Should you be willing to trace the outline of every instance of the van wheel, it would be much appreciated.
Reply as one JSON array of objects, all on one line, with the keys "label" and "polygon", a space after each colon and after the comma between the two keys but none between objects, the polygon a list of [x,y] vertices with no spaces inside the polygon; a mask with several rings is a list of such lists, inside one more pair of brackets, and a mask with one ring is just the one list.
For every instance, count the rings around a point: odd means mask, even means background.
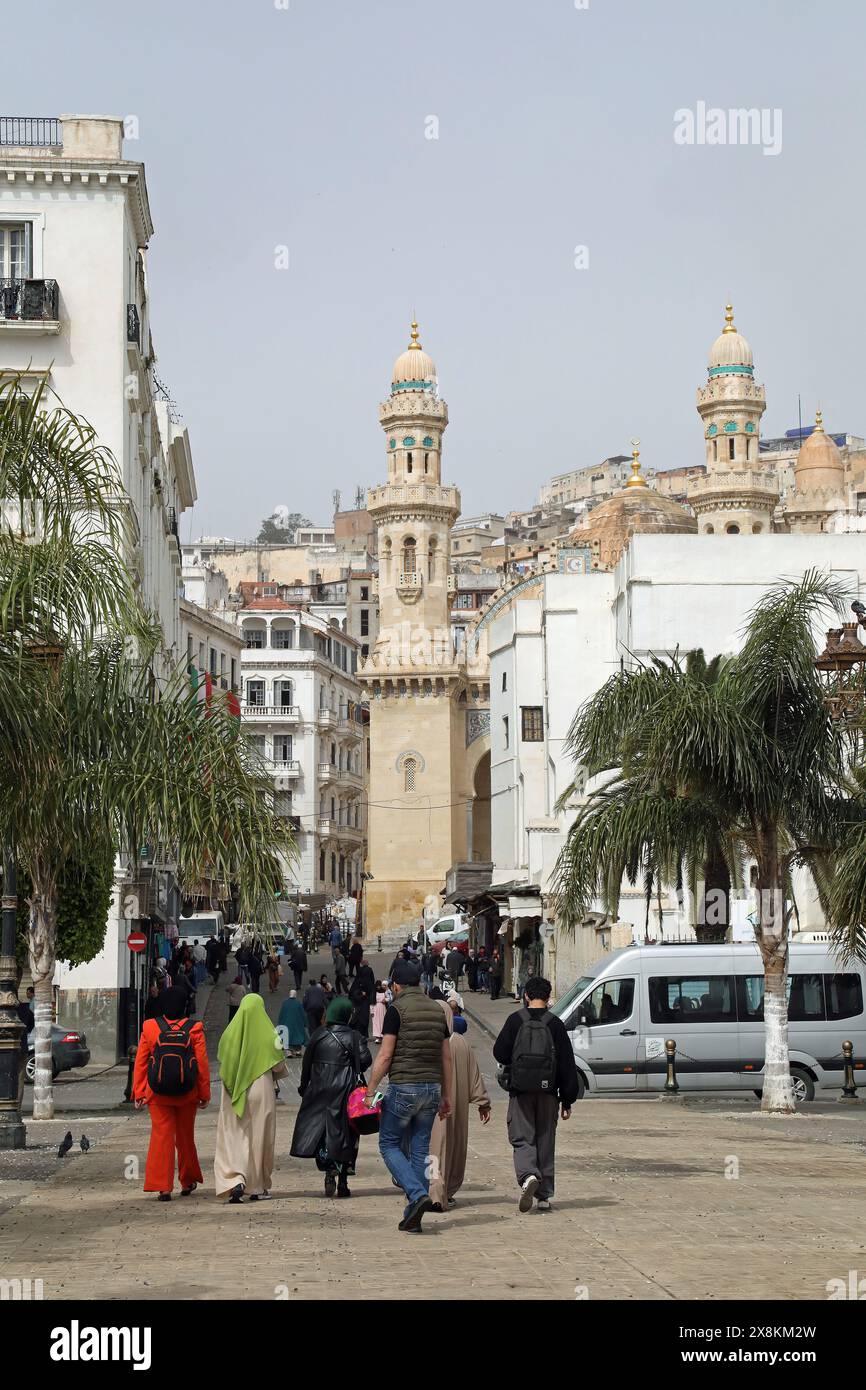
[{"label": "van wheel", "polygon": [[795,1102],[799,1104],[807,1103],[813,1101],[815,1097],[815,1086],[812,1077],[803,1067],[792,1067],[791,1072]]},{"label": "van wheel", "polygon": [[761,1101],[763,1094],[763,1089],[754,1089],[754,1095]]}]

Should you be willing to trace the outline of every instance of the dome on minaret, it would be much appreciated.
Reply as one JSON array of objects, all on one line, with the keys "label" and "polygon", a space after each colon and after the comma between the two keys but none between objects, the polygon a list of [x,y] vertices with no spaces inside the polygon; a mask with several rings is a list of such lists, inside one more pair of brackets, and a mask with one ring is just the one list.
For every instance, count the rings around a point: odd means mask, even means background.
[{"label": "dome on minaret", "polygon": [[822,413],[819,409],[816,415],[816,423],[813,431],[801,446],[795,466],[795,487],[798,494],[824,489],[835,489],[841,497],[844,490],[844,465],[841,453],[834,440],[824,431]]},{"label": "dome on minaret", "polygon": [[418,341],[419,335],[417,321],[411,323],[411,340],[409,346],[396,360],[393,368],[391,389],[392,393],[407,390],[435,390],[437,385],[437,376],[435,363]]},{"label": "dome on minaret", "polygon": [[754,362],[752,349],[747,339],[737,331],[733,321],[733,307],[729,303],[726,307],[725,327],[710,349],[708,368],[711,376],[728,372],[747,374],[753,374]]}]

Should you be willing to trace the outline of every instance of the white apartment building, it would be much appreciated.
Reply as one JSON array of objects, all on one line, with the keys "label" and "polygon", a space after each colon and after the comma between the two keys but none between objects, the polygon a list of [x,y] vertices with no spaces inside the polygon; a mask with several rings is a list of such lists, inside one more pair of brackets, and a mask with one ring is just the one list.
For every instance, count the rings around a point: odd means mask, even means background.
[{"label": "white apartment building", "polygon": [[[144,603],[161,628],[163,649],[155,664],[163,676],[183,658],[185,647],[179,608],[181,577],[179,517],[197,498],[189,438],[157,382],[148,292],[147,247],[153,231],[143,164],[123,158],[123,121],[113,117],[72,115],[55,118],[0,118],[0,376],[20,375],[25,387],[41,380],[74,413],[85,417],[117,460],[130,501],[135,541],[127,562],[136,574]],[[126,946],[127,934],[140,917],[158,923],[177,912],[172,865],[119,861],[104,946],[93,962],[71,969],[60,963],[55,974],[59,1019],[86,1032],[94,1061],[114,1061],[137,1031],[136,995],[143,971]]]},{"label": "white apartment building", "polygon": [[[359,643],[344,630],[338,618],[330,620],[268,592],[246,599],[236,615],[243,643],[241,707],[244,730],[273,771],[277,808],[292,820],[298,849],[297,861],[286,868],[287,887],[299,890],[302,898],[319,894],[330,900],[358,893],[366,848],[365,790],[368,755],[368,726],[357,677]],[[257,591],[277,586],[255,585]]]},{"label": "white apartment building", "polygon": [[[494,883],[517,883],[538,888],[545,904],[557,858],[581,795],[562,814],[556,811],[557,800],[574,781],[577,773],[564,747],[575,712],[615,671],[660,655],[702,647],[707,656],[738,651],[748,615],[762,594],[782,577],[794,577],[816,566],[845,581],[852,599],[866,591],[866,548],[861,535],[635,535],[613,572],[535,575],[519,582],[492,607],[485,621],[490,661],[491,719],[491,840]],[[559,992],[611,944],[610,928],[599,924],[572,938],[558,930],[546,936],[547,963]],[[642,885],[624,885],[619,917],[640,940],[645,932],[646,902]],[[824,926],[819,903],[805,874],[795,883],[802,929]],[[690,904],[682,911],[663,898],[662,937],[689,937]],[[734,905],[734,931],[745,932],[752,902],[747,896]],[[651,917],[651,934],[659,934],[655,905]]]}]

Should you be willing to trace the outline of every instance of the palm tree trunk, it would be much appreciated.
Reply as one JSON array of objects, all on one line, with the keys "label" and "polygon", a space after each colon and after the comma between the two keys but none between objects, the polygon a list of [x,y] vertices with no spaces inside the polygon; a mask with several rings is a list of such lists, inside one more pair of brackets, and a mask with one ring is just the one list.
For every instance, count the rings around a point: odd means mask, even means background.
[{"label": "palm tree trunk", "polygon": [[793,1113],[796,1109],[789,1064],[787,983],[789,958],[787,922],[784,905],[784,885],[775,827],[766,827],[762,836],[763,851],[758,858],[759,918],[758,939],[764,970],[765,1059],[761,1111],[777,1114]]},{"label": "palm tree trunk", "polygon": [[703,864],[703,905],[694,926],[697,941],[707,943],[720,943],[726,940],[730,917],[731,878],[727,863],[719,845],[711,845]]},{"label": "palm tree trunk", "polygon": [[54,880],[42,874],[40,867],[34,866],[32,873],[33,892],[30,901],[29,934],[29,960],[35,994],[34,1007],[35,1073],[33,1097],[33,1119],[50,1119],[54,1117],[51,1035],[53,995],[53,982],[56,954],[57,891]]}]

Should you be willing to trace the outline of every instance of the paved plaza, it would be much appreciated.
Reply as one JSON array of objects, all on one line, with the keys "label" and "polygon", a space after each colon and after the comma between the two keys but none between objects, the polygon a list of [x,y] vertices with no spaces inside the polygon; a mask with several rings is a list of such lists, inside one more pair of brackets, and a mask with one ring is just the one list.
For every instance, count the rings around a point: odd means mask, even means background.
[{"label": "paved plaza", "polygon": [[[668,1102],[656,1099],[583,1100],[559,1129],[556,1196],[551,1214],[518,1215],[514,1174],[505,1133],[506,1098],[495,1084],[490,1032],[514,1005],[466,995],[471,1033],[495,1108],[489,1127],[472,1117],[467,1181],[452,1213],[426,1217],[421,1237],[397,1232],[403,1203],[379,1157],[375,1138],[363,1140],[350,1202],[327,1200],[316,1165],[287,1157],[297,1105],[297,1061],[278,1105],[277,1159],[272,1202],[228,1207],[215,1201],[210,1183],[220,1091],[197,1121],[197,1140],[207,1186],[189,1198],[160,1204],[140,1187],[148,1134],[148,1115],[117,1106],[126,1079],[123,1069],[58,1083],[58,1119],[28,1125],[29,1151],[0,1162],[0,1277],[41,1278],[46,1299],[224,1299],[453,1298],[457,1278],[461,1295],[487,1299],[825,1299],[829,1279],[866,1276],[866,1106],[822,1102],[787,1120],[763,1118],[752,1096]],[[212,1055],[227,1014],[222,983],[203,1005]],[[56,1145],[68,1127],[92,1139],[92,1151],[57,1160]],[[267,1004],[275,1016],[286,985]],[[319,974],[327,965],[323,956],[310,962]]]}]

